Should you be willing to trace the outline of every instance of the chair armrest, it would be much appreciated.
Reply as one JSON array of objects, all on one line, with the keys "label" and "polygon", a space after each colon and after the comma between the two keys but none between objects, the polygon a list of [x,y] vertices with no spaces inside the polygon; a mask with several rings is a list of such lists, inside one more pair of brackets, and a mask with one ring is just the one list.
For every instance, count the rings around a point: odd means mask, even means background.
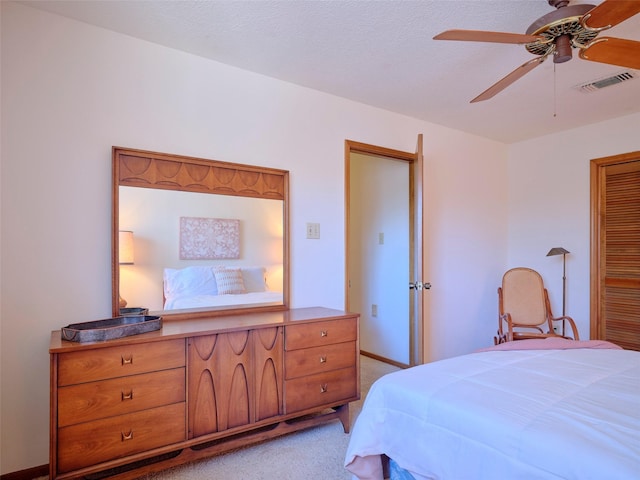
[{"label": "chair armrest", "polygon": [[579,336],[577,327],[574,321],[571,316],[563,315],[565,316],[553,317],[551,319],[552,322],[559,321],[563,321],[563,320],[568,322],[571,328],[573,335],[573,339],[577,341],[579,341]]},{"label": "chair armrest", "polygon": [[[500,337],[504,339],[504,341],[513,341],[513,324],[511,316],[508,312],[503,314],[499,314],[499,328],[498,333]],[[507,331],[508,332],[504,333],[503,328],[503,322],[505,322],[507,326]]]}]

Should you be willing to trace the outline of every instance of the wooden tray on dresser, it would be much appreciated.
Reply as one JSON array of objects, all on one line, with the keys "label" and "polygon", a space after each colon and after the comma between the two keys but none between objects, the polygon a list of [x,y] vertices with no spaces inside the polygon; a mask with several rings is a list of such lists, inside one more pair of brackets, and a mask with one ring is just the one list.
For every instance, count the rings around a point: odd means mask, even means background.
[{"label": "wooden tray on dresser", "polygon": [[129,315],[100,320],[71,324],[61,329],[61,335],[63,340],[75,342],[93,342],[111,340],[133,335],[159,330],[162,326],[162,317],[158,316],[140,315]]}]

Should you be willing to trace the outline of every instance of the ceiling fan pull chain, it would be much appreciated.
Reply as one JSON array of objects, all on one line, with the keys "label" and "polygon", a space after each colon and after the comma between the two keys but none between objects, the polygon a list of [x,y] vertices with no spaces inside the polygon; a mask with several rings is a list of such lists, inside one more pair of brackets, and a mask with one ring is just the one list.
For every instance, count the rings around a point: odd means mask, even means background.
[{"label": "ceiling fan pull chain", "polygon": [[553,63],[553,117],[556,118],[557,114],[557,89],[556,68],[556,63]]}]

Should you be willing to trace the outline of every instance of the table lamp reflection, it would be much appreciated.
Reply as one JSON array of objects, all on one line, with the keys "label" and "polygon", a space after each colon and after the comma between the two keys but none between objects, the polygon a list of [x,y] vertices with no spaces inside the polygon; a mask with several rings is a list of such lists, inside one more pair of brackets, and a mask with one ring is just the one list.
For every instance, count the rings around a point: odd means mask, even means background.
[{"label": "table lamp reflection", "polygon": [[[134,239],[132,231],[119,231],[119,265],[134,265]],[[124,300],[119,293],[119,307],[122,308],[126,307],[127,303],[125,299]]]}]

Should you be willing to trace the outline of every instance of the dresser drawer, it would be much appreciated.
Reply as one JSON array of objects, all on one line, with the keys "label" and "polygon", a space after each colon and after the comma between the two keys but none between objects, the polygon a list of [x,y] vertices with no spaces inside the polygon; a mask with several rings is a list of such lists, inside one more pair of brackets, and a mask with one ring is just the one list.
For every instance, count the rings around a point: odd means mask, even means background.
[{"label": "dresser drawer", "polygon": [[293,350],[344,342],[355,341],[357,337],[357,322],[356,318],[350,318],[346,319],[334,320],[293,325],[289,325],[285,327],[285,350]]},{"label": "dresser drawer", "polygon": [[185,367],[101,381],[62,387],[58,389],[58,427],[64,427],[70,425],[134,412],[151,408],[185,401]]},{"label": "dresser drawer", "polygon": [[324,405],[334,404],[343,400],[353,400],[357,395],[357,382],[356,369],[352,367],[298,378],[285,381],[285,408],[287,414]]},{"label": "dresser drawer", "polygon": [[124,345],[58,354],[58,385],[63,386],[131,375],[185,366],[185,342],[184,339]]},{"label": "dresser drawer", "polygon": [[347,342],[296,350],[286,352],[285,359],[285,373],[286,379],[290,379],[312,374],[350,367],[356,364],[356,342]]},{"label": "dresser drawer", "polygon": [[129,414],[66,427],[58,430],[58,473],[62,473],[155,448],[186,440],[185,413],[185,402]]}]

